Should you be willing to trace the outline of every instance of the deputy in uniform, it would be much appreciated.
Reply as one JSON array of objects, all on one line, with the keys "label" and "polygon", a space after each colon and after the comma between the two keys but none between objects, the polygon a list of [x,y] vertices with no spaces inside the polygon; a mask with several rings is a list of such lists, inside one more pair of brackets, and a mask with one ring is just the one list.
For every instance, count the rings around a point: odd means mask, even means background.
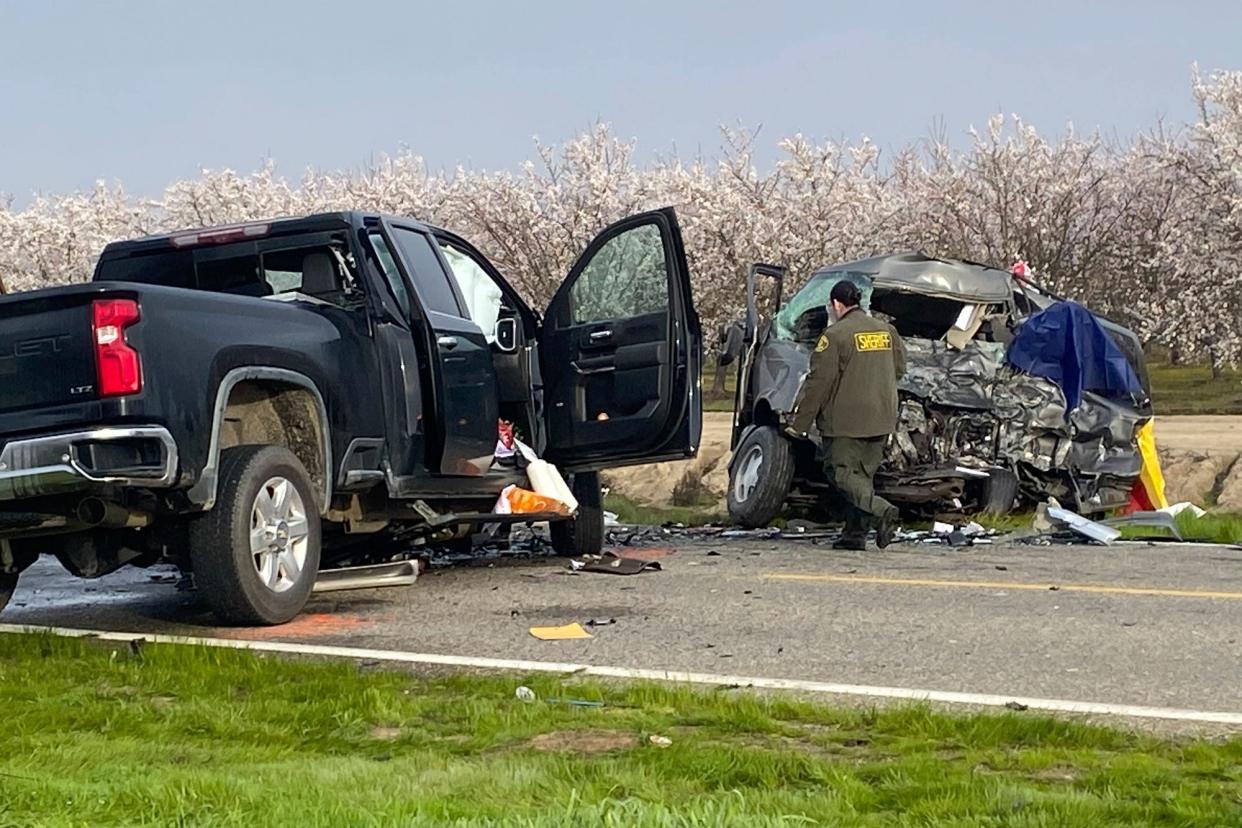
[{"label": "deputy in uniform", "polygon": [[889,545],[897,525],[898,509],[874,493],[874,478],[881,462],[888,437],[894,432],[897,420],[897,382],[906,371],[904,344],[891,325],[870,316],[860,306],[861,294],[857,285],[844,279],[831,288],[829,309],[834,321],[818,339],[803,394],[788,432],[795,438],[805,439],[813,421],[817,426],[826,447],[826,471],[847,502],[845,532],[833,548],[863,550],[869,522],[875,521],[879,548]]}]

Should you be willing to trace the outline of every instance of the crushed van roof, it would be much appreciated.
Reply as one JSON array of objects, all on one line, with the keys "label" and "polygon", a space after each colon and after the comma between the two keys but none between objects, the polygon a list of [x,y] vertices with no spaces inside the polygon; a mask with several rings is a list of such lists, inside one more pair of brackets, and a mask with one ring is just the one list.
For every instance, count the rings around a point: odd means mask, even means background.
[{"label": "crushed van roof", "polygon": [[920,252],[906,252],[858,260],[850,263],[836,264],[818,270],[814,275],[846,271],[870,276],[875,287],[907,291],[930,295],[944,296],[979,303],[1008,302],[1012,295],[1011,275],[1004,270],[964,260],[935,258]]}]

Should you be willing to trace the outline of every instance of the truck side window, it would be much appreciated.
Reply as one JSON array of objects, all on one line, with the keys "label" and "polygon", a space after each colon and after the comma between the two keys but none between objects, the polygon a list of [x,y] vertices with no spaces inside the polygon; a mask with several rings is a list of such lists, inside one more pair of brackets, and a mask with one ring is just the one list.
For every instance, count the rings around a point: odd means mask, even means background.
[{"label": "truck side window", "polygon": [[378,265],[389,288],[407,320],[409,319],[411,311],[411,301],[406,287],[391,251],[383,236],[377,232],[368,233],[368,238],[374,251]]},{"label": "truck side window", "polygon": [[397,227],[394,232],[396,242],[403,252],[406,262],[413,270],[413,279],[417,290],[429,310],[460,317],[464,315],[450,284],[448,275],[445,271],[428,236],[418,231]]},{"label": "truck side window", "polygon": [[611,238],[593,256],[571,289],[570,304],[575,324],[583,324],[667,311],[669,290],[664,246],[659,226],[644,224]]}]

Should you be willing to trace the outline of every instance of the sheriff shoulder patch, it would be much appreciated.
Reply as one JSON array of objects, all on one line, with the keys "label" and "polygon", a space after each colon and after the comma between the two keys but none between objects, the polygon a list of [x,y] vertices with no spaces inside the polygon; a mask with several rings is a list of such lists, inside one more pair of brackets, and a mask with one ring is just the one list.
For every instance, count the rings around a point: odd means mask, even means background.
[{"label": "sheriff shoulder patch", "polygon": [[861,352],[876,351],[886,351],[891,350],[891,335],[887,332],[861,332],[854,335],[856,349]]},{"label": "sheriff shoulder patch", "polygon": [[826,334],[821,334],[817,342],[815,350],[816,353],[820,353],[826,350],[829,346],[830,342]]}]

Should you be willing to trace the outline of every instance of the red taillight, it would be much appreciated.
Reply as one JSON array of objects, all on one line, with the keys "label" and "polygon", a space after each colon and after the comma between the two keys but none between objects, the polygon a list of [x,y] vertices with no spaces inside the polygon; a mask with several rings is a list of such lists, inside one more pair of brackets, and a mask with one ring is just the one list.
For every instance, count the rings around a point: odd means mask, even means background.
[{"label": "red taillight", "polygon": [[126,299],[96,300],[93,304],[93,330],[98,380],[98,394],[103,397],[118,396],[139,393],[142,388],[141,360],[138,353],[126,341],[125,330],[141,319],[137,301]]}]

